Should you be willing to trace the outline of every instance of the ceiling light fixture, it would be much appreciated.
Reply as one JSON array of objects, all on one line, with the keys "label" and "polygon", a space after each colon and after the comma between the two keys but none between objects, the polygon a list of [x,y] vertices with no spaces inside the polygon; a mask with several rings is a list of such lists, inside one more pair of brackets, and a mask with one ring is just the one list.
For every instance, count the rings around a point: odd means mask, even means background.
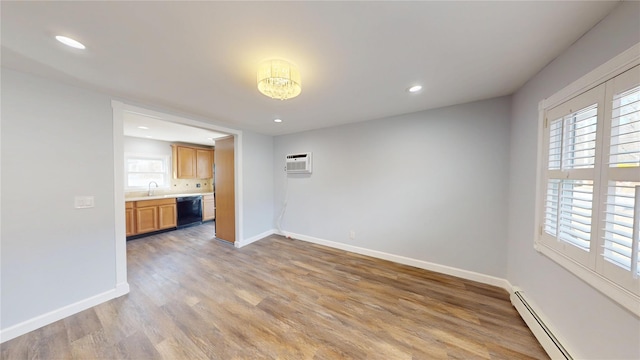
[{"label": "ceiling light fixture", "polygon": [[149,128],[145,126],[138,126],[138,128],[144,130],[148,130]]},{"label": "ceiling light fixture", "polygon": [[274,59],[262,62],[259,67],[257,74],[257,82],[258,90],[263,94],[274,99],[278,99],[283,100],[293,98],[297,96],[301,93],[301,81],[300,74],[296,66],[284,60]]},{"label": "ceiling light fixture", "polygon": [[277,123],[282,123],[283,121],[284,120],[278,118],[273,120],[273,121]]},{"label": "ceiling light fixture", "polygon": [[60,42],[68,46],[78,49],[84,49],[87,47],[81,43],[73,39],[63,36],[57,36],[54,38]]},{"label": "ceiling light fixture", "polygon": [[408,89],[409,92],[414,93],[419,91],[423,88],[422,87],[421,85],[415,85],[409,88]]}]

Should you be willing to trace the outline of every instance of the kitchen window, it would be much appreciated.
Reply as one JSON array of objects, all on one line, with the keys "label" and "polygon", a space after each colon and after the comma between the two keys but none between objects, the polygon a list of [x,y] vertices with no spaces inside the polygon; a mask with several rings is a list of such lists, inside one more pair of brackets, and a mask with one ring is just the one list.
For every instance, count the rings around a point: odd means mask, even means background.
[{"label": "kitchen window", "polygon": [[627,69],[620,69],[604,79],[583,87],[579,93],[562,97],[566,89],[541,103],[541,134],[536,244],[535,248],[640,317],[640,73],[639,60],[636,55],[635,63],[627,61]]},{"label": "kitchen window", "polygon": [[136,190],[147,189],[152,181],[157,183],[160,188],[169,187],[170,183],[169,172],[169,157],[165,156],[137,154],[125,154],[125,186],[126,190]]}]

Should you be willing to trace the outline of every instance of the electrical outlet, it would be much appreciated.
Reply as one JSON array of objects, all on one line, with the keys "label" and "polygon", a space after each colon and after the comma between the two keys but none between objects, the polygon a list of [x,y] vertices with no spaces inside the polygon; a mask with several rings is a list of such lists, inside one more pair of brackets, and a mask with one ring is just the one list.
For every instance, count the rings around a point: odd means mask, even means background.
[{"label": "electrical outlet", "polygon": [[350,230],[349,234],[349,238],[352,240],[353,240],[357,237],[356,236],[355,230]]}]

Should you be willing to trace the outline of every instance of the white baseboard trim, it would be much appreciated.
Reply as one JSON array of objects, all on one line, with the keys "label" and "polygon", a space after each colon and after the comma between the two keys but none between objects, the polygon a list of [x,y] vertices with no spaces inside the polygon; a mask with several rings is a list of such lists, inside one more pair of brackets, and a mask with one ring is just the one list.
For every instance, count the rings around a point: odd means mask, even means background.
[{"label": "white baseboard trim", "polygon": [[299,234],[283,231],[279,233],[276,231],[279,235],[286,236],[296,239],[330,247],[351,252],[394,262],[436,272],[503,288],[510,293],[511,287],[508,280],[488,275],[466,270],[406,257],[397,255],[336,242]]},{"label": "white baseboard trim", "polygon": [[129,293],[130,292],[130,288],[128,282],[123,282],[125,283],[120,283],[116,284],[115,292],[115,296],[112,298],[116,298]]},{"label": "white baseboard trim", "polygon": [[249,238],[238,241],[234,243],[235,248],[240,248],[245,246],[262,239],[268,236],[272,235],[276,233],[276,229],[271,229],[264,232]]},{"label": "white baseboard trim", "polygon": [[0,343],[2,343],[62,319],[102,303],[129,293],[129,287],[128,283],[120,283],[113,289],[63,307],[44,314],[4,329],[0,330]]},{"label": "white baseboard trim", "polygon": [[573,359],[571,352],[567,349],[566,342],[558,337],[558,333],[552,326],[541,311],[528,299],[523,291],[516,287],[512,287],[510,299],[513,305],[541,345],[550,357],[552,359],[570,360]]}]

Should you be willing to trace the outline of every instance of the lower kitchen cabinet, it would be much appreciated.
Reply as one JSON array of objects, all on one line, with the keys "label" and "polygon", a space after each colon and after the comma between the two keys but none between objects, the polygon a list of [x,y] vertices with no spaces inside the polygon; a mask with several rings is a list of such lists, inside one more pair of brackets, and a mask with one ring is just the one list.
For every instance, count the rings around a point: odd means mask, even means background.
[{"label": "lower kitchen cabinet", "polygon": [[177,209],[175,199],[173,199],[173,203],[169,204],[159,205],[158,208],[158,228],[163,229],[172,228],[177,226]]},{"label": "lower kitchen cabinet", "polygon": [[144,233],[159,230],[158,223],[158,206],[146,206],[144,207],[136,207],[135,211],[136,219],[136,234]]},{"label": "lower kitchen cabinet", "polygon": [[135,235],[136,231],[135,232],[136,226],[135,221],[134,202],[126,202],[125,210],[126,216],[126,236],[128,236]]},{"label": "lower kitchen cabinet", "polygon": [[214,195],[212,194],[210,195],[203,195],[202,208],[202,219],[203,221],[214,220],[215,218],[215,202]]},{"label": "lower kitchen cabinet", "polygon": [[177,226],[177,210],[175,197],[166,199],[148,200],[130,202],[126,202],[127,226],[127,236],[136,235],[152,232],[165,229],[173,228]]}]

